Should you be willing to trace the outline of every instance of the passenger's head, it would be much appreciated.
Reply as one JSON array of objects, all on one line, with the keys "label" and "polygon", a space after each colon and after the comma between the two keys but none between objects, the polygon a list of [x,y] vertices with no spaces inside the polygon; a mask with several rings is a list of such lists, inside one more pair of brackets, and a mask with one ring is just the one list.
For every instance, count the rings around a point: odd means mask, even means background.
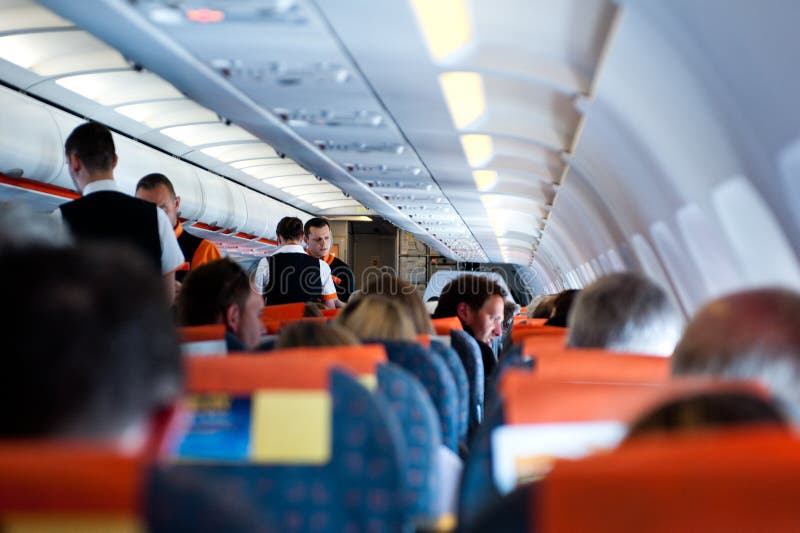
[{"label": "passenger's head", "polygon": [[771,401],[751,393],[727,391],[728,392],[698,392],[668,401],[643,415],[631,425],[627,437],[628,441],[655,434],[693,431],[705,429],[721,428],[748,425],[757,425],[786,426],[787,422],[777,406]]},{"label": "passenger's head", "polygon": [[92,181],[97,174],[110,174],[117,163],[117,157],[111,132],[104,126],[95,122],[87,122],[75,128],[68,137],[65,143],[65,152],[69,172],[77,188],[82,191],[86,184]]},{"label": "passenger's head", "polygon": [[553,301],[553,310],[549,320],[545,323],[548,325],[562,327],[567,327],[569,315],[570,312],[575,299],[580,291],[573,289],[568,289],[556,295]]},{"label": "passenger's head", "polygon": [[401,305],[394,300],[378,295],[362,295],[356,302],[349,302],[337,315],[335,322],[351,332],[361,339],[399,340],[412,341],[416,340],[416,332],[411,319]]},{"label": "passenger's head", "polygon": [[708,303],[691,320],[675,350],[672,360],[673,375],[710,375],[728,378],[757,379],[766,384],[777,397],[787,402],[795,418],[800,419],[800,294],[783,289],[757,289],[729,295]]},{"label": "passenger's head", "polygon": [[177,302],[179,321],[181,325],[188,326],[211,324],[224,324],[228,332],[237,337],[248,351],[257,347],[264,332],[264,328],[260,318],[264,306],[262,297],[252,289],[247,275],[237,264],[226,257],[203,265],[190,271],[184,280]]},{"label": "passenger's head", "polygon": [[10,400],[0,405],[0,436],[21,438],[66,437],[98,439],[122,445],[146,437],[148,423],[158,411],[170,405],[181,391],[182,370],[173,321],[166,306],[160,276],[154,275],[148,261],[136,251],[119,245],[106,244],[102,247],[5,249],[0,256],[0,293],[13,312],[7,313],[0,323],[0,335],[3,339],[3,391]]},{"label": "passenger's head", "polygon": [[504,316],[504,300],[507,294],[506,290],[496,282],[488,277],[475,275],[463,275],[451,280],[443,289],[433,318],[439,318],[451,316],[457,316],[464,326],[468,327],[476,339],[487,344],[494,338],[502,334],[502,324]]},{"label": "passenger's head", "polygon": [[279,222],[276,229],[277,236],[279,245],[290,244],[298,244],[302,242],[303,236],[303,223],[298,217],[284,217]]},{"label": "passenger's head", "polygon": [[68,246],[72,244],[72,240],[68,227],[47,214],[35,212],[32,208],[25,204],[13,202],[0,202],[0,248],[9,247],[42,246],[51,246],[55,247]]},{"label": "passenger's head", "polygon": [[543,318],[548,319],[553,315],[555,300],[558,295],[545,295],[540,297],[539,297],[529,304],[526,315],[530,318]]},{"label": "passenger's head", "polygon": [[615,273],[601,278],[585,288],[579,293],[569,314],[567,344],[573,347],[598,348],[616,351],[641,353],[666,356],[671,355],[682,332],[682,317],[665,292],[658,285],[639,275],[631,273]]},{"label": "passenger's head", "polygon": [[381,295],[396,301],[405,309],[411,319],[417,334],[430,334],[434,332],[430,317],[416,288],[412,284],[408,283],[389,273],[384,273],[379,276],[370,279],[363,288],[363,294],[374,294]]},{"label": "passenger's head", "polygon": [[180,206],[180,197],[176,196],[174,188],[171,182],[165,175],[158,173],[152,173],[141,178],[137,184],[135,193],[136,197],[155,204],[166,213],[173,227],[176,227],[178,223],[178,213]]},{"label": "passenger's head", "polygon": [[307,246],[307,251],[314,257],[321,259],[330,253],[332,242],[332,236],[329,222],[322,218],[315,217],[307,221],[304,226],[304,235]]},{"label": "passenger's head", "polygon": [[325,323],[317,321],[297,321],[283,328],[277,339],[275,347],[279,349],[309,346],[346,346],[359,345],[360,341],[352,332],[334,323]]}]

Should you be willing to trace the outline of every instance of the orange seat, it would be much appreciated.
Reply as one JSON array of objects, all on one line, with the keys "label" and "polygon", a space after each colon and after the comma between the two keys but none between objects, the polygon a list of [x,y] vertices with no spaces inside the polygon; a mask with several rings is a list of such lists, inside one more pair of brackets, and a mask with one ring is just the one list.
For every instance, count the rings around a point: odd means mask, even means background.
[{"label": "orange seat", "polygon": [[37,527],[46,528],[41,521],[46,519],[54,531],[76,531],[90,522],[101,528],[105,522],[109,531],[124,524],[131,526],[144,525],[137,515],[142,508],[143,485],[145,461],[140,457],[119,455],[107,449],[83,445],[33,441],[7,442],[0,443],[0,523],[10,531],[29,520],[36,520],[29,530],[34,531]]},{"label": "orange seat", "polygon": [[359,375],[374,375],[379,364],[387,362],[385,350],[382,345],[363,345],[359,346],[313,348],[308,347],[279,350],[259,355],[198,358],[186,360],[186,389],[192,393],[224,392],[231,393],[248,393],[262,388],[319,389],[327,388],[329,370],[334,367],[343,368]]},{"label": "orange seat", "polygon": [[463,330],[463,327],[458,317],[448,317],[433,319],[432,322],[435,331],[437,335],[450,335],[451,330]]},{"label": "orange seat", "polygon": [[305,303],[301,302],[296,303],[273,305],[268,305],[264,307],[261,317],[262,321],[265,323],[269,321],[281,321],[302,318],[305,312]]},{"label": "orange seat", "polygon": [[733,391],[765,396],[766,391],[755,383],[734,381],[722,382],[706,379],[683,379],[664,382],[660,385],[643,383],[618,383],[564,382],[538,379],[533,373],[514,369],[505,373],[501,379],[500,390],[503,399],[505,424],[523,424],[601,420],[614,420],[627,423],[648,410],[671,399],[696,391]]},{"label": "orange seat", "polygon": [[777,430],[750,430],[684,435],[629,443],[608,454],[597,455],[578,461],[558,462],[542,486],[536,501],[536,522],[531,524],[534,531],[564,533],[589,531],[604,533],[697,531],[712,532],[729,532],[794,531],[798,529],[797,495],[800,490],[800,442],[788,433]]},{"label": "orange seat", "polygon": [[200,342],[218,340],[225,338],[225,326],[222,324],[207,324],[209,325],[189,326],[178,327],[178,331],[180,342],[184,343],[195,342]]},{"label": "orange seat", "polygon": [[670,380],[670,359],[643,355],[614,353],[602,350],[566,350],[561,352],[543,353],[536,356],[533,374],[540,379],[618,383],[662,383]]},{"label": "orange seat", "polygon": [[326,317],[331,318],[336,317],[340,310],[339,308],[326,308],[321,311],[324,317]]},{"label": "orange seat", "polygon": [[567,329],[558,327],[540,325],[520,324],[513,327],[511,331],[512,340],[514,344],[519,343],[528,338],[557,338],[564,342],[567,334]]}]

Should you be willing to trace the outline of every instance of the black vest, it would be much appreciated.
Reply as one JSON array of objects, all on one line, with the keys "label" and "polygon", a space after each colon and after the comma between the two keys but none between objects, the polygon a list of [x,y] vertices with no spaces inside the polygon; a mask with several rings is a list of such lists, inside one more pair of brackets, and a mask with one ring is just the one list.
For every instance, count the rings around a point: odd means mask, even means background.
[{"label": "black vest", "polygon": [[273,305],[291,303],[315,301],[321,300],[322,290],[322,284],[319,260],[304,253],[278,253],[268,258],[269,272],[269,278],[264,293],[267,305]]},{"label": "black vest", "polygon": [[332,275],[339,279],[340,283],[335,285],[339,301],[347,302],[351,293],[355,290],[355,277],[353,272],[347,264],[338,258],[335,257],[330,264]]},{"label": "black vest", "polygon": [[131,245],[145,254],[161,274],[161,245],[158,228],[157,205],[114,191],[98,191],[60,206],[61,213],[72,233],[78,240],[114,241]]},{"label": "black vest", "polygon": [[[184,230],[178,238],[178,243],[186,261],[190,263],[190,268],[194,268],[191,264],[194,255],[200,245],[203,241],[203,239],[193,235]],[[188,272],[182,270],[175,273],[176,279],[177,281],[182,282]]]}]

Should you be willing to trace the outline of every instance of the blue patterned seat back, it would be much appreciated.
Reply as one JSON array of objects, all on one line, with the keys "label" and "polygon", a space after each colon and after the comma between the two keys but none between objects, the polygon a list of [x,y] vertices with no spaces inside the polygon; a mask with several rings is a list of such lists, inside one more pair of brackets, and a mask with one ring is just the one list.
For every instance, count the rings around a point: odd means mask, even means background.
[{"label": "blue patterned seat back", "polygon": [[434,354],[439,356],[445,363],[453,376],[458,395],[458,435],[460,440],[465,440],[467,434],[469,418],[469,385],[466,372],[457,354],[453,348],[436,339],[431,339],[431,350]]},{"label": "blue patterned seat back", "polygon": [[456,385],[451,373],[447,366],[441,358],[435,356],[430,350],[415,342],[401,341],[375,340],[368,342],[378,342],[385,346],[389,360],[407,370],[417,378],[426,390],[431,399],[439,417],[441,429],[442,443],[456,453],[458,448],[458,401]]},{"label": "blue patterned seat back", "polygon": [[440,427],[437,413],[427,392],[413,374],[395,364],[389,363],[378,366],[377,372],[378,388],[396,416],[406,441],[407,459],[405,466],[406,495],[405,500],[408,515],[415,524],[425,524],[436,518],[436,504],[439,487],[439,480],[437,476],[437,451],[441,444]]},{"label": "blue patterned seat back", "polygon": [[331,374],[330,389],[332,400],[332,444],[330,461],[323,465],[287,465],[252,463],[181,463],[164,466],[150,488],[148,501],[153,523],[165,525],[161,531],[204,530],[202,514],[193,498],[176,498],[169,487],[192,485],[213,487],[234,505],[256,510],[262,527],[254,531],[305,532],[333,532],[352,531],[400,532],[408,530],[404,506],[399,505],[405,494],[405,481],[402,466],[407,461],[405,443],[397,420],[383,396],[371,393],[349,374],[333,370]]},{"label": "blue patterned seat back", "polygon": [[484,369],[480,349],[475,339],[465,331],[453,329],[451,333],[451,343],[461,361],[466,372],[469,388],[469,413],[468,426],[470,433],[482,422],[484,409]]},{"label": "blue patterned seat back", "polygon": [[482,511],[500,499],[500,494],[495,485],[492,470],[491,436],[494,429],[503,424],[503,412],[499,403],[488,407],[485,420],[478,430],[471,442],[470,453],[466,460],[459,490],[458,507],[458,521],[459,527],[468,530],[472,522],[480,515]]}]

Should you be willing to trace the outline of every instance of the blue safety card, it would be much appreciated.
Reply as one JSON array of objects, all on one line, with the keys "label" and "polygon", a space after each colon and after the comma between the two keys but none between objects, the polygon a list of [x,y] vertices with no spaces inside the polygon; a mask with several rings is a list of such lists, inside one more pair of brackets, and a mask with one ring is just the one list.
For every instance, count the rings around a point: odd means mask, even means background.
[{"label": "blue safety card", "polygon": [[247,461],[250,457],[251,407],[252,402],[250,397],[242,398],[232,398],[221,395],[195,396],[189,401],[193,412],[188,431],[178,442],[176,454],[180,459],[201,459],[235,461]]}]

